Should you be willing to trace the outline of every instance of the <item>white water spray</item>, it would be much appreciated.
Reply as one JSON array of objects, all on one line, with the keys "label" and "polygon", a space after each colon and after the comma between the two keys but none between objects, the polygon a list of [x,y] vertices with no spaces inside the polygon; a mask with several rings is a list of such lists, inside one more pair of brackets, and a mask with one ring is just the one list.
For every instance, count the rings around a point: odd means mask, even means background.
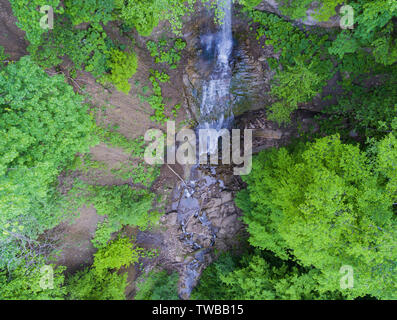
[{"label": "white water spray", "polygon": [[[214,129],[219,130],[223,128],[228,128],[231,124],[233,118],[230,95],[230,87],[232,75],[232,71],[229,63],[231,54],[233,49],[232,26],[232,0],[219,0],[219,6],[223,14],[220,31],[213,35],[203,37],[202,41],[204,48],[216,48],[215,55],[215,66],[209,79],[203,83],[203,91],[200,109],[200,116],[198,129]],[[209,138],[213,143],[208,142],[208,147],[205,153],[213,154],[218,150],[211,150],[210,146],[215,146],[218,135]]]}]

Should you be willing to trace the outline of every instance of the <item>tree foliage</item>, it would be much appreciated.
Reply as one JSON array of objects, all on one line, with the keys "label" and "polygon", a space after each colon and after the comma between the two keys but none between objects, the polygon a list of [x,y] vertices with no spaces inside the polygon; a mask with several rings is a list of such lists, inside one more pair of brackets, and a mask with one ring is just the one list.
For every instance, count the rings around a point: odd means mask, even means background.
[{"label": "tree foliage", "polygon": [[64,279],[63,271],[66,269],[62,267],[55,268],[54,264],[47,266],[53,268],[52,281],[52,288],[41,287],[40,284],[44,274],[41,270],[45,263],[41,262],[28,268],[26,266],[22,265],[11,271],[0,270],[0,300],[62,300],[66,292],[64,285],[63,287]]},{"label": "tree foliage", "polygon": [[319,285],[316,279],[317,270],[313,269],[306,270],[293,263],[287,263],[275,258],[271,253],[258,251],[239,257],[235,257],[228,254],[223,254],[218,260],[205,270],[198,286],[193,293],[192,298],[197,299],[212,300],[216,299],[239,300],[304,300],[327,299],[337,299],[341,297],[339,294],[327,292],[324,295],[318,292]]},{"label": "tree foliage", "polygon": [[181,18],[187,13],[192,11],[192,7],[196,0],[125,0],[116,0],[116,7],[120,12],[121,19],[128,25],[134,26],[141,35],[148,37],[161,20],[169,20],[174,31],[177,32],[181,29],[182,25]]},{"label": "tree foliage", "polygon": [[133,263],[137,263],[140,256],[141,248],[136,248],[134,244],[127,238],[120,238],[110,243],[108,246],[107,246],[98,250],[98,252],[94,254],[94,261],[93,266],[98,274],[102,273],[109,269],[120,269],[122,266],[127,268]]},{"label": "tree foliage", "polygon": [[[354,288],[344,293],[351,297],[370,295],[380,298],[395,298],[394,286],[396,271],[396,249],[393,244],[396,234],[396,222],[392,204],[396,202],[396,193],[393,189],[396,177],[395,164],[397,160],[396,137],[391,134],[378,145],[377,153],[370,158],[357,147],[341,143],[338,136],[326,137],[293,152],[284,149],[262,152],[254,161],[252,174],[244,179],[248,182],[248,189],[240,193],[236,201],[244,211],[244,220],[247,224],[250,235],[250,243],[257,247],[271,251],[284,260],[295,259],[301,266],[308,267],[313,266],[320,271],[318,278],[321,292],[339,290],[340,268],[344,265],[350,265],[355,269]],[[386,166],[384,158],[392,163]]]},{"label": "tree foliage", "polygon": [[329,79],[331,79],[335,72],[327,50],[330,45],[328,35],[318,35],[314,33],[308,33],[296,27],[291,23],[273,14],[252,10],[245,9],[245,11],[254,23],[260,23],[256,31],[258,40],[265,36],[265,44],[273,46],[275,52],[279,54],[279,58],[269,58],[268,62],[271,68],[275,70],[276,74],[272,88],[271,95],[277,100],[270,109],[269,119],[277,122],[281,124],[290,122],[290,116],[293,111],[297,109],[299,105],[310,101],[315,96],[320,93]]},{"label": "tree foliage", "polygon": [[330,53],[337,54],[342,57],[346,54],[351,54],[369,48],[371,49],[376,62],[386,65],[391,65],[397,62],[397,45],[395,35],[395,25],[393,20],[397,15],[397,5],[395,1],[389,0],[378,0],[374,1],[362,0],[357,0],[349,3],[354,9],[355,28],[352,30],[345,30],[340,33],[330,49]]},{"label": "tree foliage", "polygon": [[85,269],[74,274],[67,282],[67,290],[68,294],[67,299],[72,300],[125,300],[125,291],[128,284],[127,279],[127,274],[120,275],[116,273],[110,272],[99,275],[92,269]]},{"label": "tree foliage", "polygon": [[75,300],[125,300],[125,291],[128,284],[127,279],[128,273],[121,274],[116,272],[122,267],[127,267],[136,262],[142,254],[143,249],[136,247],[134,243],[128,238],[118,238],[105,247],[101,248],[94,256],[94,261],[92,267],[79,271],[66,280],[66,287],[68,294],[68,299]]},{"label": "tree foliage", "polygon": [[65,0],[64,3],[66,9],[65,11],[72,21],[73,25],[78,25],[82,23],[92,23],[98,25],[102,23],[105,25],[110,21],[114,19],[113,12],[115,5],[115,0],[87,0],[83,1],[79,0]]},{"label": "tree foliage", "polygon": [[143,276],[137,281],[137,285],[138,291],[134,298],[136,300],[178,300],[178,290],[177,286],[179,278],[178,273],[175,272],[171,274],[169,274],[164,270],[160,271],[152,271],[148,274]]},{"label": "tree foliage", "polygon": [[54,9],[54,13],[62,14],[64,10],[62,6],[59,6],[61,0],[33,0],[29,2],[28,6],[25,0],[10,0],[13,12],[17,19],[17,26],[26,32],[26,39],[33,45],[37,45],[40,43],[42,35],[47,31],[40,26],[40,21],[44,14],[40,13],[39,9],[46,5],[50,6]]},{"label": "tree foliage", "polygon": [[155,195],[149,191],[145,189],[132,188],[128,185],[114,186],[96,186],[87,184],[77,180],[69,195],[70,201],[74,203],[73,207],[80,207],[85,204],[94,206],[97,211],[97,214],[108,217],[109,227],[116,231],[127,225],[137,226],[144,229],[157,222],[159,217],[157,213],[152,211],[152,207]]},{"label": "tree foliage", "polygon": [[126,53],[118,50],[112,49],[110,52],[110,61],[108,66],[111,71],[111,73],[104,76],[103,81],[113,83],[118,90],[127,94],[131,91],[131,86],[127,81],[137,72],[138,62],[137,57],[135,53]]},{"label": "tree foliage", "polygon": [[31,238],[35,238],[45,230],[58,224],[61,218],[62,211],[59,205],[59,197],[56,188],[57,182],[56,178],[62,170],[72,162],[77,152],[87,152],[90,146],[97,142],[93,134],[94,124],[93,119],[88,115],[86,107],[82,103],[82,98],[76,95],[71,87],[67,84],[62,76],[50,77],[27,57],[23,57],[19,62],[9,65],[0,71],[0,192],[0,226],[1,230],[0,239],[3,248],[1,252],[0,267],[14,262],[20,244]]}]

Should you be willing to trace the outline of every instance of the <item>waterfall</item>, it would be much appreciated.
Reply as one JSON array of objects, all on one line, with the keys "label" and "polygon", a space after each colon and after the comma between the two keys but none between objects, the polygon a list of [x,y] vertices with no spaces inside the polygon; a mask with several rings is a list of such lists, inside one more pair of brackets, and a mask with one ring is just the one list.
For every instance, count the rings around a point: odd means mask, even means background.
[{"label": "waterfall", "polygon": [[[202,46],[207,49],[211,48],[215,48],[214,67],[208,80],[204,82],[203,86],[198,129],[214,129],[219,130],[223,128],[228,128],[233,120],[233,115],[231,107],[230,91],[230,87],[232,75],[232,71],[229,62],[233,47],[232,28],[232,0],[219,0],[218,4],[222,12],[223,12],[220,31],[213,35],[202,37]],[[217,151],[207,148],[207,153],[213,153]],[[217,139],[217,136],[210,139]]]},{"label": "waterfall", "polygon": [[[219,31],[213,34],[206,34],[201,37],[201,43],[204,51],[208,53],[212,67],[209,77],[203,81],[199,123],[196,129],[211,129],[220,130],[224,128],[228,129],[232,126],[233,116],[231,107],[230,90],[232,75],[230,60],[233,48],[232,27],[232,0],[218,0],[219,9],[223,12],[220,24]],[[208,219],[205,212],[202,212],[200,202],[195,193],[202,188],[209,188],[216,184],[223,185],[223,182],[210,175],[202,175],[198,174],[200,167],[196,166],[192,168],[190,180],[177,192],[178,206],[178,221],[181,226],[182,234],[181,241],[192,250],[192,260],[186,263],[179,291],[181,297],[188,298],[200,275],[200,267],[204,265],[206,255],[211,252],[211,248],[214,244],[217,236],[217,232]],[[193,219],[197,219],[202,226],[207,229],[211,237],[209,247],[201,245],[195,242],[195,232],[189,232],[186,227]],[[199,154],[214,154],[218,152],[216,143],[218,136],[215,131],[214,136],[208,137],[207,146],[200,150]],[[211,173],[215,175],[215,169],[211,167]]]}]

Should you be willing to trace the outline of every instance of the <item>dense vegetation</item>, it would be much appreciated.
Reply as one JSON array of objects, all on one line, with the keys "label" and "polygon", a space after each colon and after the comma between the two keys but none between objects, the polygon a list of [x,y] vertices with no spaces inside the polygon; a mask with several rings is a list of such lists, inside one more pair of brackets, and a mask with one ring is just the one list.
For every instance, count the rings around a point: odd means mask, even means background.
[{"label": "dense vegetation", "polygon": [[[143,49],[156,67],[147,71],[147,84],[136,93],[138,100],[150,106],[148,118],[157,127],[176,116],[181,105],[168,105],[162,86],[172,82],[169,72],[178,68],[187,43],[182,38],[183,16],[193,13],[196,0],[32,0],[28,6],[25,0],[10,0],[18,27],[25,31],[29,54],[14,62],[0,46],[0,299],[125,299],[129,267],[139,265],[143,258],[150,259],[157,253],[138,247],[131,232],[154,227],[161,216],[160,197],[151,189],[160,173],[160,168],[145,164],[143,158],[145,143],[143,137],[129,139],[108,123],[83,87],[72,88],[79,71],[89,72],[105,90],[112,86],[126,96],[133,90],[130,80],[140,68],[139,51]],[[278,57],[266,61],[275,74],[270,93],[275,103],[268,106],[268,118],[282,125],[290,124],[292,113],[316,99],[325,103],[315,118],[320,130],[305,135],[287,147],[263,151],[254,157],[252,174],[243,178],[247,188],[239,192],[235,201],[242,211],[249,235],[248,246],[244,253],[225,252],[205,270],[197,287],[192,294],[193,299],[351,299],[361,298],[397,299],[396,237],[397,167],[397,41],[396,33],[397,2],[392,0],[349,0],[355,12],[353,29],[303,27],[287,19],[305,19],[311,0],[278,0],[281,16],[255,9],[261,0],[239,0],[238,7],[260,45],[271,46]],[[82,207],[92,207],[101,218],[91,242],[96,251],[91,264],[70,275],[66,267],[57,264],[58,251],[48,232],[62,223],[74,221]],[[155,269],[141,275],[136,282],[135,299],[178,299],[178,274]],[[100,143],[121,150],[129,161],[117,168],[108,168],[106,164],[90,158],[90,149]],[[313,16],[319,21],[329,21],[343,1],[322,1]],[[147,40],[138,51],[136,39],[146,39],[163,20],[176,37]],[[56,22],[53,30],[43,29],[38,22],[44,16],[38,9],[45,5],[53,6]],[[108,170],[120,183],[102,185],[89,177],[99,169]],[[341,287],[341,269],[350,265],[354,271],[354,287],[347,289]],[[42,288],[43,271],[51,268],[53,283],[51,288]],[[325,95],[323,91],[332,79],[337,83],[333,97]],[[111,34],[109,25],[115,27],[126,42]]]},{"label": "dense vegetation", "polygon": [[178,274],[175,272],[169,275],[165,270],[161,271],[151,271],[149,274],[141,276],[137,284],[138,291],[134,299],[141,300],[178,300],[179,298],[177,292],[177,285],[179,278]]},{"label": "dense vegetation", "polygon": [[94,123],[86,108],[82,103],[82,98],[74,93],[72,88],[65,83],[63,76],[50,77],[28,57],[23,57],[19,62],[9,65],[0,72],[0,97],[1,115],[0,119],[1,145],[0,175],[1,187],[0,199],[1,217],[1,229],[0,239],[2,249],[0,255],[0,268],[19,266],[20,260],[33,254],[31,250],[36,246],[35,239],[44,231],[58,224],[64,212],[55,186],[58,176],[63,168],[71,164],[77,152],[87,152],[89,147],[97,141],[93,133]]}]

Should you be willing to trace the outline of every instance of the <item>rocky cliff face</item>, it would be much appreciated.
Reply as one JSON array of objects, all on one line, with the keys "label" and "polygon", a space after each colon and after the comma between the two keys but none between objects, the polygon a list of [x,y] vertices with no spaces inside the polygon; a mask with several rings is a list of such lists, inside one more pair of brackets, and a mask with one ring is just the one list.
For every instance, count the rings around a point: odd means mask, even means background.
[{"label": "rocky cliff face", "polygon": [[[265,46],[262,48],[256,39],[254,33],[250,31],[247,21],[234,15],[233,20],[233,28],[234,46],[231,64],[233,75],[231,83],[231,98],[233,105],[233,112],[236,117],[246,112],[252,110],[264,109],[272,101],[268,94],[270,87],[270,82],[274,74],[270,69],[266,61],[270,57],[278,56],[273,51],[271,47]],[[212,15],[203,8],[189,23],[184,31],[184,38],[187,40],[188,60],[183,77],[186,107],[191,113],[193,118],[197,119],[200,112],[199,107],[201,102],[203,81],[210,76],[211,66],[206,58],[206,54],[203,50],[201,40],[216,28],[212,20],[207,17]]]}]

